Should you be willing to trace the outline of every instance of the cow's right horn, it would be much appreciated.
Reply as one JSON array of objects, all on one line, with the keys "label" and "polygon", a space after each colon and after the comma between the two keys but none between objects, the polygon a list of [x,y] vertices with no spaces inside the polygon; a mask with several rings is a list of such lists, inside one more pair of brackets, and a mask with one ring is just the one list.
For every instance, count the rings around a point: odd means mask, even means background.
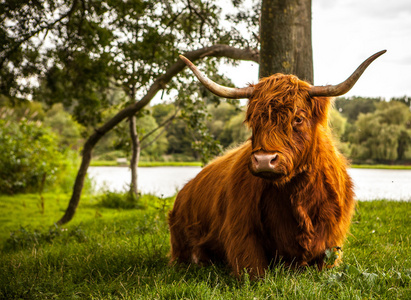
[{"label": "cow's right horn", "polygon": [[252,87],[238,88],[234,88],[222,86],[214,82],[201,73],[195,65],[188,59],[182,55],[179,55],[180,59],[189,67],[201,83],[209,90],[216,95],[222,97],[235,99],[244,98],[250,98],[253,92],[254,88]]}]

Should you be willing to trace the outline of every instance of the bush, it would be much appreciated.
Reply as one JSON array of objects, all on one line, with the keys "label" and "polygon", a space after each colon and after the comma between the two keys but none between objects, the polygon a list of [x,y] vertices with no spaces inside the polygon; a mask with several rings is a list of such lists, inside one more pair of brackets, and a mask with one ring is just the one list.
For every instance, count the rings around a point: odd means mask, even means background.
[{"label": "bush", "polygon": [[35,122],[23,119],[17,122],[9,120],[0,120],[0,193],[12,194],[16,193],[33,192],[39,192],[47,185],[53,184],[57,178],[58,174],[61,169],[64,156],[58,150],[58,138],[47,128],[41,126],[41,122],[37,121]]},{"label": "bush", "polygon": [[104,193],[100,196],[99,195],[99,200],[100,206],[107,208],[122,209],[130,209],[141,208],[137,201],[137,197],[133,194],[129,192],[112,192],[107,190],[107,191],[102,192]]},{"label": "bush", "polygon": [[[77,176],[81,159],[79,156],[78,152],[70,150],[65,149],[63,155],[64,153],[64,158],[59,167],[59,170],[57,174],[56,179],[51,182],[46,186],[45,191],[51,191],[59,193],[72,193],[76,177]],[[89,194],[93,192],[93,184],[91,180],[87,174],[84,184],[83,189],[83,194]]]}]

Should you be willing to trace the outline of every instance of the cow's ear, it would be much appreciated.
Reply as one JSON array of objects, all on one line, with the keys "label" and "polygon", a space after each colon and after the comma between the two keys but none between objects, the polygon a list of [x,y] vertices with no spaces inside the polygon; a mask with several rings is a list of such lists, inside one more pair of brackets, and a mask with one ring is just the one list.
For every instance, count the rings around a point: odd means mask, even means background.
[{"label": "cow's ear", "polygon": [[314,97],[310,98],[310,102],[311,101],[313,117],[317,122],[326,124],[327,120],[328,114],[331,101],[331,98],[327,97]]}]

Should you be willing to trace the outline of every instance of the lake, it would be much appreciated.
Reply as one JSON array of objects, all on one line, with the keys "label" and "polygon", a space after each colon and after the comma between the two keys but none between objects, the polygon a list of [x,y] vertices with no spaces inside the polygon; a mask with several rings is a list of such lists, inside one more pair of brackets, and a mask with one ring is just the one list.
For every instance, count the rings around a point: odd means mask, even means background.
[{"label": "lake", "polygon": [[[411,170],[362,169],[349,169],[349,173],[353,179],[355,186],[355,192],[358,200],[388,199],[397,200],[411,201]],[[148,168],[140,167],[138,170],[138,184],[139,190],[143,193],[149,193],[165,197],[172,196],[180,189],[191,179],[195,177],[201,169],[200,167],[152,167]],[[107,189],[111,191],[122,191],[126,189],[129,183],[131,175],[130,169],[126,167],[90,167],[88,171],[89,176],[93,180],[96,190]]]}]

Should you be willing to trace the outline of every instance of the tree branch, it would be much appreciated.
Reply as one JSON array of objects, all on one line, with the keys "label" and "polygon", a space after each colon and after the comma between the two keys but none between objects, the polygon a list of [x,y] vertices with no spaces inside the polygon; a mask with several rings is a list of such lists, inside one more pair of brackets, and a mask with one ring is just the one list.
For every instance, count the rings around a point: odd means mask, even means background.
[{"label": "tree branch", "polygon": [[[164,74],[157,78],[148,90],[145,96],[139,101],[128,106],[119,112],[113,117],[99,128],[96,131],[96,137],[99,135],[103,135],[110,130],[120,122],[143,108],[152,100],[159,90],[163,89],[171,80],[171,79],[184,69],[186,65],[182,60],[178,59]],[[208,56],[215,57],[224,57],[242,60],[248,60],[258,62],[259,54],[257,50],[251,49],[240,49],[226,45],[213,45],[215,46],[205,47],[197,50],[186,52],[184,55],[193,62],[197,60]],[[94,136],[92,135],[90,139]]]},{"label": "tree branch", "polygon": [[[163,89],[170,80],[184,69],[186,65],[182,60],[178,59],[165,73],[156,79],[148,90],[145,96],[139,101],[130,105],[123,109],[99,128],[95,129],[95,131],[85,142],[82,155],[82,161],[73,188],[73,193],[68,206],[64,215],[57,223],[59,225],[69,222],[73,217],[79,203],[84,183],[85,178],[92,156],[92,151],[94,147],[101,138],[124,119],[133,115],[147,105],[152,100],[159,90]],[[184,55],[192,61],[198,60],[207,56],[221,57],[225,57],[242,60],[248,60],[258,62],[259,54],[257,50],[251,49],[240,49],[226,45],[217,44],[209,47],[205,47],[197,50],[186,52]]]},{"label": "tree branch", "polygon": [[179,109],[177,110],[176,110],[174,114],[169,118],[160,124],[154,129],[152,130],[141,138],[140,141],[141,142],[142,142],[150,136],[160,128],[168,125],[177,115],[177,113],[181,110]]},{"label": "tree branch", "polygon": [[[141,150],[143,150],[147,148],[152,145],[155,141],[157,141],[167,128],[168,124],[167,125],[163,127],[162,131],[151,141],[146,144],[145,143],[142,147],[141,145]],[[162,127],[157,127],[157,129],[161,128]]]},{"label": "tree branch", "polygon": [[45,30],[49,30],[56,24],[60,22],[67,17],[71,15],[74,11],[77,5],[78,0],[74,0],[72,5],[68,12],[67,12],[51,23],[48,23],[44,26],[42,26],[36,30],[32,32],[27,33],[22,39],[14,44],[11,49],[7,50],[5,50],[5,54],[4,55],[0,61],[0,70],[6,60],[10,55],[12,53],[25,42],[42,31]]},{"label": "tree branch", "polygon": [[179,108],[178,110],[176,110],[174,114],[169,118],[161,124],[144,136],[143,137],[140,141],[140,143],[141,143],[150,136],[154,133],[159,129],[163,127],[163,129],[153,140],[142,146],[141,145],[141,150],[143,150],[147,148],[153,144],[156,140],[160,138],[160,137],[163,133],[168,127],[168,126],[175,118],[180,110]]}]

